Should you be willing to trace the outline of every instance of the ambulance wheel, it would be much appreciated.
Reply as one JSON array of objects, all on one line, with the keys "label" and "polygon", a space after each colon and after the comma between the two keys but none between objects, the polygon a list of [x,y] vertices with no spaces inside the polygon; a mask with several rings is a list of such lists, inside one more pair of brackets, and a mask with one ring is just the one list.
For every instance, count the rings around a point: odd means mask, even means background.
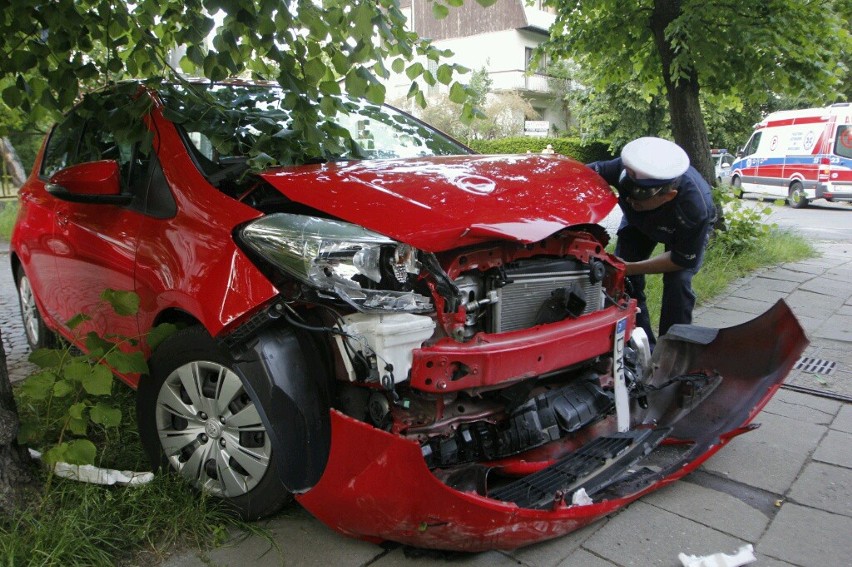
[{"label": "ambulance wheel", "polygon": [[807,207],[808,201],[803,186],[800,182],[797,181],[791,184],[789,191],[788,203],[793,208],[799,209]]},{"label": "ambulance wheel", "polygon": [[733,177],[731,182],[733,194],[739,199],[743,199],[743,190],[741,184],[741,179],[738,177]]}]

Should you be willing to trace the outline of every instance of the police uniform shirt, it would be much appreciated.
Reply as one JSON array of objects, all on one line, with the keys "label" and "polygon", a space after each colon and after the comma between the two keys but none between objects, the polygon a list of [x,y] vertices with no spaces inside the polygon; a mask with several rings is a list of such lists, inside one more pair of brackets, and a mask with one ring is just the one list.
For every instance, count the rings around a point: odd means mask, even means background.
[{"label": "police uniform shirt", "polygon": [[[676,197],[659,208],[644,212],[636,211],[629,205],[623,192],[619,191],[619,204],[624,215],[619,230],[628,224],[637,228],[651,239],[664,244],[666,250],[670,251],[672,262],[684,268],[697,268],[701,264],[710,230],[716,218],[716,212],[708,184],[694,168],[690,166],[680,179]],[[620,176],[624,170],[621,158],[587,164],[610,184],[618,189]]]}]

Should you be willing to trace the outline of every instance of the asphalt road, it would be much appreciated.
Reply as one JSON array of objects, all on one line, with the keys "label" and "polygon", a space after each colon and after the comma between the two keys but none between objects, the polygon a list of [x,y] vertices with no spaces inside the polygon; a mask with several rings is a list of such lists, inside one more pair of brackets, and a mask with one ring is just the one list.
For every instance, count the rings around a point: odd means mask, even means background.
[{"label": "asphalt road", "polygon": [[743,203],[765,206],[769,206],[773,211],[767,220],[776,224],[780,227],[793,229],[808,237],[818,240],[830,240],[852,242],[852,203],[840,202],[832,203],[822,200],[817,200],[804,209],[797,209],[784,205],[780,205],[767,201],[761,201],[755,196],[746,194]]},{"label": "asphalt road", "polygon": [[[795,230],[805,236],[817,240],[826,240],[852,242],[852,203],[831,203],[821,200],[811,203],[805,209],[794,209],[785,205],[779,205],[767,199],[762,200],[756,195],[746,194],[742,202],[745,206],[769,207],[772,211],[765,221],[777,224],[779,228]],[[622,216],[620,209],[616,207],[610,215],[601,222],[613,239]]]}]

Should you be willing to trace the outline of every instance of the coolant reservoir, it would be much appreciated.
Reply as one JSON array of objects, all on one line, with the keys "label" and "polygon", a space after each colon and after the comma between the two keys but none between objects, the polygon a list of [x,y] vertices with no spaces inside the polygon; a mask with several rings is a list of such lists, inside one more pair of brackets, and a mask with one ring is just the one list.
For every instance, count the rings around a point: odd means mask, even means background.
[{"label": "coolant reservoir", "polygon": [[356,313],[343,317],[346,323],[342,328],[351,338],[346,339],[353,349],[363,352],[366,356],[375,355],[380,378],[390,373],[387,369],[388,364],[392,366],[393,382],[398,383],[407,380],[412,363],[412,350],[421,346],[423,342],[432,336],[436,325],[434,320],[428,316],[405,313]]}]

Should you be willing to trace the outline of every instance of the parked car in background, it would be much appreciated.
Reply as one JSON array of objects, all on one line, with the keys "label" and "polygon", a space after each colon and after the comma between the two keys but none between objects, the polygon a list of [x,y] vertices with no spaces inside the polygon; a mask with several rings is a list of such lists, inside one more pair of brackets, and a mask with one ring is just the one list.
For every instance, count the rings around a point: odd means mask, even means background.
[{"label": "parked car in background", "polygon": [[716,185],[729,185],[731,180],[731,166],[736,159],[733,154],[728,153],[727,149],[711,149],[711,157],[714,164]]},{"label": "parked car in background", "polygon": [[829,201],[852,201],[852,106],[848,103],[838,103],[827,107],[775,112],[756,125],[754,132],[732,165],[731,183],[737,190],[785,199],[792,208],[804,208],[814,199],[825,199]]},{"label": "parked car in background", "polygon": [[[323,160],[249,170],[248,149],[290,136],[292,98],[278,88],[242,83],[204,83],[92,94],[52,130],[24,187],[10,253],[30,345],[39,348],[55,332],[85,351],[87,334],[141,336],[164,321],[182,328],[152,351],[142,342],[151,374],[117,374],[137,392],[140,437],[155,466],[172,469],[199,489],[222,498],[247,519],[272,514],[294,495],[301,505],[336,531],[371,541],[392,540],[416,546],[471,551],[515,548],[573,531],[686,474],[743,431],[777,389],[807,341],[783,303],[750,324],[718,331],[683,325],[661,339],[651,359],[644,333],[635,326],[636,302],[625,290],[625,264],[606,251],[607,232],[598,224],[617,203],[611,189],[592,170],[564,156],[482,156],[396,109],[340,99],[339,134]],[[141,300],[135,317],[120,317],[98,300],[107,289],[134,291]],[[119,111],[142,99],[145,114],[133,120]],[[90,316],[72,329],[67,322],[81,312]]]}]

